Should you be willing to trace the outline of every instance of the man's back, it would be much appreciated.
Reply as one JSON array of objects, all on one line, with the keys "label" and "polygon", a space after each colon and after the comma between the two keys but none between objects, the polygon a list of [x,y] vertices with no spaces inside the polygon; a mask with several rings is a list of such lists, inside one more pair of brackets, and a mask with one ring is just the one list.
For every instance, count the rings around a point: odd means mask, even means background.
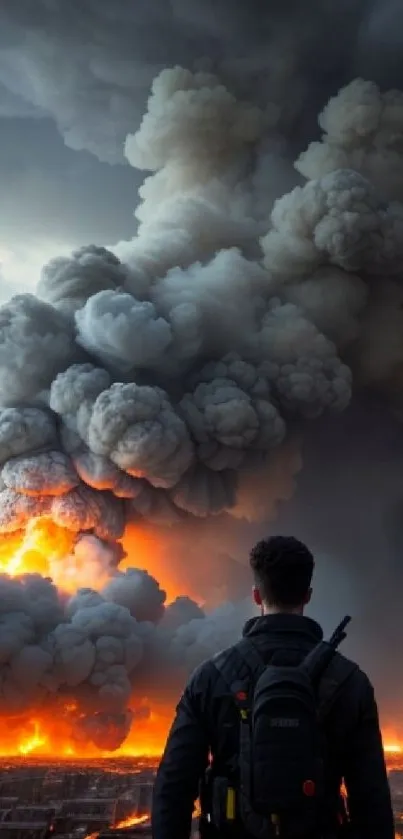
[{"label": "man's back", "polygon": [[[192,807],[198,792],[198,784],[204,773],[211,754],[213,774],[226,776],[239,750],[239,713],[229,690],[227,678],[223,678],[222,672],[245,678],[249,670],[246,663],[243,674],[239,672],[240,664],[237,652],[239,645],[235,645],[202,665],[193,675],[179,704],[176,717],[156,781],[153,811],[153,831],[156,839],[188,839]],[[336,820],[340,785],[343,778],[347,788],[349,809],[353,833],[368,839],[394,839],[394,825],[375,700],[372,686],[363,672],[358,667],[336,668],[347,676],[335,695],[324,724],[328,752],[327,769],[327,796]],[[249,622],[245,628],[244,634],[258,650],[265,663],[297,665],[322,638],[320,627],[313,621],[299,614],[271,614]],[[339,662],[347,661],[339,656]]]}]

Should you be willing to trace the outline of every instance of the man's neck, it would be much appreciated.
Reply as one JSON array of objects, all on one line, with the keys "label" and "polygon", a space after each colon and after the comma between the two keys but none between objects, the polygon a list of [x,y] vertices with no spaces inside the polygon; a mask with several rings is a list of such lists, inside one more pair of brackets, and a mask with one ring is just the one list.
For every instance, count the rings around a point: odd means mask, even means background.
[{"label": "man's neck", "polygon": [[262,609],[262,616],[274,615],[278,614],[289,615],[294,615],[303,616],[304,612],[304,607],[302,606],[291,608],[278,607],[270,605],[263,604]]}]

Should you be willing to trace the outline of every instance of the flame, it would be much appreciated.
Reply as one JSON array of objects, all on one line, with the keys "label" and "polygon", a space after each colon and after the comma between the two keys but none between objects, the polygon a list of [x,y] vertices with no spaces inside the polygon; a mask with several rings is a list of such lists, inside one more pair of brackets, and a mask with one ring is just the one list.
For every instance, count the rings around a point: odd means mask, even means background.
[{"label": "flame", "polygon": [[150,814],[140,815],[131,815],[124,819],[118,822],[114,825],[114,829],[120,829],[136,825],[142,824],[150,820]]},{"label": "flame", "polygon": [[[117,822],[113,825],[111,829],[116,830],[122,829],[133,826],[147,823],[151,821],[151,813],[147,813],[142,815],[138,815],[135,813]],[[193,814],[193,818],[198,818],[200,815],[200,807],[197,801]],[[89,834],[85,839],[98,839],[99,832],[94,832],[96,833]]]},{"label": "flame", "polygon": [[[20,576],[27,573],[37,573],[45,576],[52,576],[51,571],[55,564],[71,554],[75,544],[76,534],[58,526],[51,519],[43,518],[30,520],[24,533],[2,535],[0,542],[0,573],[12,576]],[[71,580],[60,581],[62,589],[70,594],[78,587]]]},{"label": "flame", "polygon": [[[114,830],[124,829],[124,828],[142,824],[149,822],[151,818],[151,814],[144,814],[142,815],[132,814],[122,820],[117,822],[110,828]],[[99,832],[94,832],[94,833],[87,835],[84,839],[98,839]]]},{"label": "flame", "polygon": [[25,756],[33,752],[47,745],[47,736],[40,734],[40,725],[36,720],[34,723],[34,734],[21,742],[18,748],[18,753]]},{"label": "flame", "polygon": [[[84,559],[73,555],[77,534],[59,526],[47,516],[29,521],[24,533],[2,534],[0,540],[0,573],[14,577],[29,573],[37,573],[47,577],[51,577],[61,591],[68,594],[74,594],[79,586],[88,586],[100,591],[109,578],[112,572],[103,573],[98,568],[96,574],[86,564]],[[119,566],[122,571],[131,566],[146,570],[155,577],[166,592],[168,603],[185,593],[197,600],[197,593],[188,588],[184,592],[183,567],[180,562],[175,564],[175,545],[170,546],[157,534],[145,525],[141,526],[128,526],[122,541],[126,556]]]},{"label": "flame", "polygon": [[[73,555],[77,534],[59,526],[47,516],[29,521],[24,533],[2,534],[0,540],[0,573],[14,577],[29,573],[37,573],[47,577],[51,577],[60,590],[68,594],[74,594],[78,587],[87,585],[100,591],[111,575],[112,571],[103,573],[98,568],[96,574],[85,564],[85,559]],[[122,571],[131,566],[144,569],[156,577],[167,594],[167,603],[179,596],[184,594],[183,583],[183,572],[171,573],[171,564],[167,559],[166,547],[161,538],[145,527],[130,526],[121,541],[127,555],[119,566]],[[189,597],[193,594],[188,590]]]}]

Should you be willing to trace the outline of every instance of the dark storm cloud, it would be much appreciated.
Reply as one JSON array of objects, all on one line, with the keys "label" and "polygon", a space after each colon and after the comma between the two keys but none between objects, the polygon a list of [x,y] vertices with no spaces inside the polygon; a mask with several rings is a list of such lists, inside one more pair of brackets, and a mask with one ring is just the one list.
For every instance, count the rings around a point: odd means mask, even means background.
[{"label": "dark storm cloud", "polygon": [[281,107],[283,128],[287,136],[295,136],[295,128],[303,141],[312,132],[318,110],[335,91],[353,76],[364,72],[389,85],[398,84],[403,72],[400,59],[401,6],[396,2],[369,2],[365,0],[312,0],[307,4],[289,0],[283,3],[259,0],[222,0],[199,3],[194,0],[155,0],[137,3],[121,0],[42,0],[36,2],[7,0],[2,5],[2,28],[0,56],[0,81],[20,105],[24,102],[53,117],[69,146],[75,149],[87,149],[108,162],[123,162],[123,145],[126,135],[139,124],[152,78],[165,66],[178,63],[191,68],[199,61],[210,59],[212,66],[251,96],[273,102]]},{"label": "dark storm cloud", "polygon": [[[132,216],[139,180],[135,171],[125,166],[103,167],[97,160],[126,164],[123,152],[125,136],[139,127],[152,80],[164,66],[212,67],[233,90],[275,111],[276,137],[269,138],[270,151],[292,159],[317,133],[317,115],[332,93],[361,73],[387,86],[398,85],[402,77],[400,4],[391,0],[385,3],[365,0],[310,0],[309,4],[288,0],[282,3],[260,0],[206,0],[202,5],[193,0],[155,0],[133,3],[128,0],[40,0],[36,2],[7,0],[2,3],[0,42],[0,176],[3,189],[0,198],[0,260],[4,276],[14,289],[34,288],[41,264],[58,253],[89,242],[102,243],[132,238],[136,227]],[[295,184],[295,177],[278,160],[270,172],[270,190],[277,196]],[[266,180],[271,157],[266,155],[264,166],[255,175]]]}]

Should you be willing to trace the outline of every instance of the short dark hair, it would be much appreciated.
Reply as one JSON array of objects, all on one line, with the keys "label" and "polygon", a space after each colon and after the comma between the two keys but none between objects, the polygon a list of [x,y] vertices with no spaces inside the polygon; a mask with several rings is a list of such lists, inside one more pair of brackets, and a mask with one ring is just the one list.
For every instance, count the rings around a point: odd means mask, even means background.
[{"label": "short dark hair", "polygon": [[314,566],[314,559],[312,554],[305,544],[293,537],[274,536],[257,543],[252,550],[250,556],[250,563],[256,586],[259,590],[263,601],[269,605],[281,608],[294,608],[302,604],[309,590],[312,578]]}]

